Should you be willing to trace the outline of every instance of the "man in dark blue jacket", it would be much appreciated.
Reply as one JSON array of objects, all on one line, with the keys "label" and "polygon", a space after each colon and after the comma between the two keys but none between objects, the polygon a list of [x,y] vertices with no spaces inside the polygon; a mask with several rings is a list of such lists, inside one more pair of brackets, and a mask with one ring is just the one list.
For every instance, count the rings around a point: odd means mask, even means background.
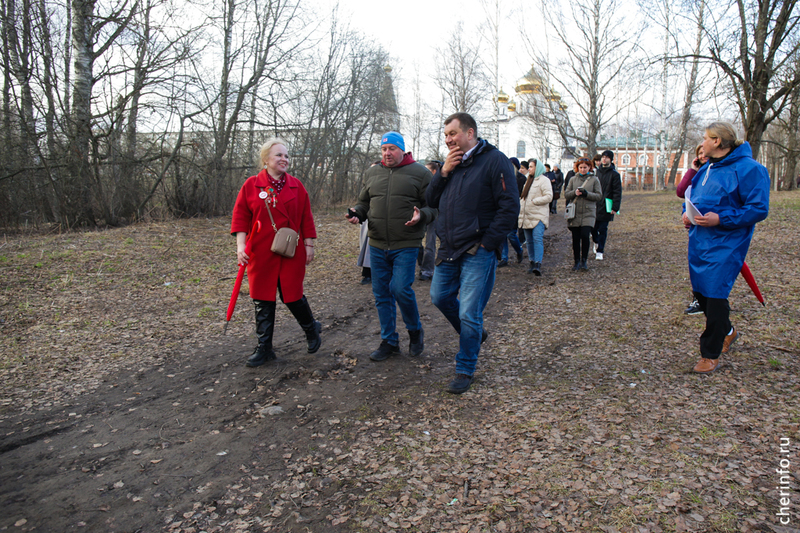
[{"label": "man in dark blue jacket", "polygon": [[460,335],[459,351],[456,356],[456,377],[449,385],[448,391],[455,394],[466,392],[471,386],[481,344],[487,335],[483,328],[483,311],[493,288],[499,253],[508,234],[516,227],[519,211],[519,195],[513,165],[505,155],[477,135],[477,123],[468,113],[455,113],[445,120],[445,140],[449,153],[440,171],[435,174],[425,194],[429,207],[440,209],[436,229],[440,242],[431,288],[431,299]]}]

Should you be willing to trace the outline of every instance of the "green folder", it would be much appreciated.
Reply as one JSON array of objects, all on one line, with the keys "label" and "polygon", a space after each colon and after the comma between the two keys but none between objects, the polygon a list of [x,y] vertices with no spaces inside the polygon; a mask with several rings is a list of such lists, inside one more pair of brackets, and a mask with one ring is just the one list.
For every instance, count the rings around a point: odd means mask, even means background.
[{"label": "green folder", "polygon": [[613,200],[610,198],[606,198],[605,201],[605,205],[607,213],[611,213],[612,211]]}]

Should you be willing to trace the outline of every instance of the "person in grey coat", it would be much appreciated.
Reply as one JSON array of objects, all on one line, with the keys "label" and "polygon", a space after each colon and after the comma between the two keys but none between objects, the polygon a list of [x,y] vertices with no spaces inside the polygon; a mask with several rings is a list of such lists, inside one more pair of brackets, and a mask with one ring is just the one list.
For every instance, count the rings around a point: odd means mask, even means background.
[{"label": "person in grey coat", "polygon": [[587,262],[591,235],[596,219],[596,203],[603,198],[601,185],[596,176],[592,173],[593,165],[592,160],[587,158],[581,158],[575,161],[576,174],[571,178],[565,194],[566,201],[575,204],[575,216],[568,220],[568,226],[572,234],[574,263],[573,270],[588,270]]}]

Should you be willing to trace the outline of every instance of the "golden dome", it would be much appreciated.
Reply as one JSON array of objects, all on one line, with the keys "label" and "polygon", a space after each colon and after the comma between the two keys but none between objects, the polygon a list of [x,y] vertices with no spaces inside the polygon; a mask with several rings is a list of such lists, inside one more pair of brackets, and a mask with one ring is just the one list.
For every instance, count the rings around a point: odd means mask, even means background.
[{"label": "golden dome", "polygon": [[547,99],[551,101],[560,101],[561,99],[561,94],[556,91],[551,89],[549,94],[547,95]]},{"label": "golden dome", "polygon": [[529,72],[522,78],[518,81],[515,90],[518,94],[541,94],[545,87],[545,83],[536,71],[534,67],[532,66]]},{"label": "golden dome", "polygon": [[516,110],[516,105],[514,101],[512,100],[508,103],[507,107],[508,111],[515,112]]},{"label": "golden dome", "polygon": [[509,97],[501,88],[497,96],[497,101],[504,104],[508,102],[509,101]]},{"label": "golden dome", "polygon": [[384,69],[385,73],[389,74],[390,73],[392,72],[392,68],[389,64],[385,65],[383,69]]}]

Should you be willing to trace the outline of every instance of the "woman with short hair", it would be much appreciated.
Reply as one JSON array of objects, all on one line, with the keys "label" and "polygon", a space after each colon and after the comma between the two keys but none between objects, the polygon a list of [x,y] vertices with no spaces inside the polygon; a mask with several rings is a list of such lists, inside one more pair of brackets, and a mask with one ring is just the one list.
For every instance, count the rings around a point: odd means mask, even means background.
[{"label": "woman with short hair", "polygon": [[687,197],[700,214],[690,217],[684,210],[683,223],[691,225],[689,232],[688,261],[693,291],[706,317],[706,327],[700,338],[701,359],[692,370],[696,373],[710,373],[721,367],[721,355],[728,353],[739,334],[730,322],[728,297],[732,287],[742,268],[754,231],[755,224],[768,217],[770,180],[766,168],[754,160],[749,143],[738,139],[734,127],[728,122],[714,122],[705,129],[703,151],[709,162],[694,175]]},{"label": "woman with short hair", "polygon": [[[319,351],[321,325],[314,317],[303,291],[305,268],[314,258],[316,231],[307,191],[298,179],[288,174],[289,157],[286,144],[282,139],[274,138],[266,142],[260,150],[260,164],[263,168],[258,174],[247,179],[240,190],[233,209],[231,233],[236,236],[238,263],[247,265],[249,290],[255,306],[255,317],[258,345],[245,365],[253,368],[277,359],[273,349],[273,336],[276,306],[276,291],[289,309],[306,335],[308,353]],[[299,234],[299,242],[293,257],[289,258],[270,251],[278,228],[289,227]],[[252,239],[250,255],[244,252],[247,239]]]}]

